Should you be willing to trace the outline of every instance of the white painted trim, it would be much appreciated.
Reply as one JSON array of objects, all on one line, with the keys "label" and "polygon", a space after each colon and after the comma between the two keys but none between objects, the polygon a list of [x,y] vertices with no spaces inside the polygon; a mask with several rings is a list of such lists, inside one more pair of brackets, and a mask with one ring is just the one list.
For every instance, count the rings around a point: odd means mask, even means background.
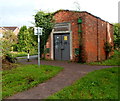
[{"label": "white painted trim", "polygon": [[72,31],[55,31],[54,34],[65,33],[70,33]]},{"label": "white painted trim", "polygon": [[53,37],[54,29],[52,29],[52,31],[50,35],[51,35],[51,59],[54,60],[54,56],[53,43]]},{"label": "white painted trim", "polygon": [[72,33],[71,28],[71,24],[69,24],[70,36],[70,60],[74,59],[73,58],[73,50],[72,52],[73,48],[72,45],[73,47],[72,43],[73,45],[72,40]]},{"label": "white painted trim", "polygon": [[50,35],[51,35],[51,59],[54,60],[54,51],[53,47],[54,49],[53,44],[54,39],[53,36],[54,34],[67,33],[71,34],[70,35],[70,60],[74,59],[73,58],[73,55],[72,48],[73,50],[72,45],[72,37],[71,24],[69,22],[69,30],[71,31],[62,31],[54,32],[54,28],[52,31]]}]

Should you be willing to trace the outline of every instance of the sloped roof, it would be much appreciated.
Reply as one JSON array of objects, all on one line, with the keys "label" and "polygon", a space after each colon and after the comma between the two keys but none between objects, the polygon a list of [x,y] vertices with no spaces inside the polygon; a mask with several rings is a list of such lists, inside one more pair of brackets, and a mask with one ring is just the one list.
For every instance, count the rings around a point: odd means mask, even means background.
[{"label": "sloped roof", "polygon": [[13,31],[17,28],[19,27],[2,27],[5,28],[7,30],[12,30]]}]

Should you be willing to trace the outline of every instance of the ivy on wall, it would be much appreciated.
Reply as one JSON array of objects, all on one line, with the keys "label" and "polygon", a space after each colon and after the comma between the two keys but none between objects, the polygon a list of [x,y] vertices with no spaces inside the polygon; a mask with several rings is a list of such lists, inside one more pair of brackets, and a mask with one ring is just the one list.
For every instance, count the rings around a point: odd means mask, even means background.
[{"label": "ivy on wall", "polygon": [[40,44],[41,48],[40,46],[41,54],[44,52],[44,47],[52,30],[54,25],[53,14],[51,13],[46,13],[42,11],[38,11],[34,17],[35,19],[35,25],[36,27],[40,27],[43,28],[43,32],[41,38],[40,36],[41,46]]}]

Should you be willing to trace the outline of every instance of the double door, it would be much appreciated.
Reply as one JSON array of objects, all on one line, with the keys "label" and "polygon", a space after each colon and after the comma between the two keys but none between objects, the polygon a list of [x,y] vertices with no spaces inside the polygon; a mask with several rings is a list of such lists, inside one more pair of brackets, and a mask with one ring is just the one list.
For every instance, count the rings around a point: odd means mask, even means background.
[{"label": "double door", "polygon": [[54,37],[54,59],[57,60],[70,60],[70,35],[68,34],[55,34]]}]

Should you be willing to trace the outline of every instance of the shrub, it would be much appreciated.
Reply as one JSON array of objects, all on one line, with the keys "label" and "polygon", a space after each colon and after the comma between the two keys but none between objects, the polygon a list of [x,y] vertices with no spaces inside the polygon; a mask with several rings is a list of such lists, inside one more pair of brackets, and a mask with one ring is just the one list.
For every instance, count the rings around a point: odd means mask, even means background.
[{"label": "shrub", "polygon": [[12,63],[16,63],[17,62],[17,58],[14,56],[16,55],[8,54],[7,53],[6,58],[7,60]]},{"label": "shrub", "polygon": [[0,38],[2,45],[1,43],[2,53],[2,59],[5,59],[7,55],[11,50],[12,45],[16,44],[17,40],[17,36],[11,31],[7,31],[3,33],[3,37],[1,38]]},{"label": "shrub", "polygon": [[107,59],[110,52],[111,52],[113,47],[112,46],[109,42],[105,42],[104,44],[104,48],[106,53],[106,59]]}]

